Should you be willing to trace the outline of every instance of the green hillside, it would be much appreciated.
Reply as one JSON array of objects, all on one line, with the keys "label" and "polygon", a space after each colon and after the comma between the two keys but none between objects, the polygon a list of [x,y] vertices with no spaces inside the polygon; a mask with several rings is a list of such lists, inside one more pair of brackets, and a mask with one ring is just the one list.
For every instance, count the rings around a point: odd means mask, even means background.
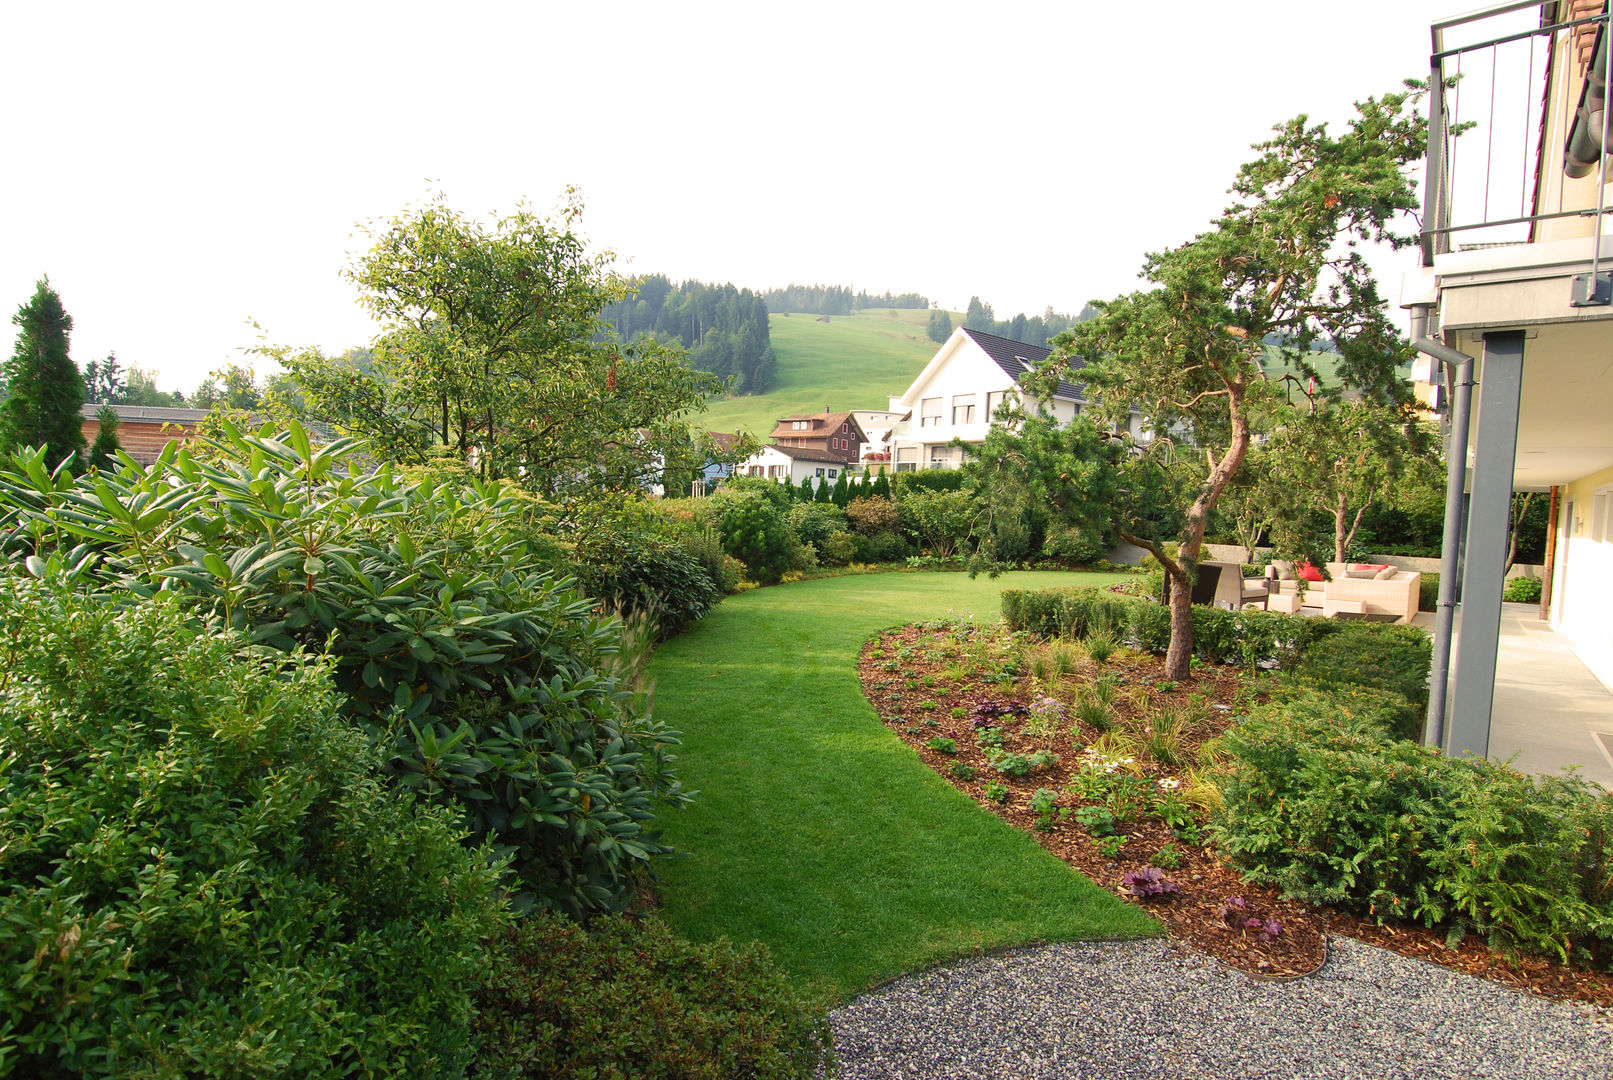
[{"label": "green hillside", "polygon": [[[780,415],[856,409],[885,409],[890,395],[902,393],[939,347],[925,335],[929,311],[916,309],[871,309],[821,322],[812,314],[769,315],[769,331],[777,362],[777,386],[767,394],[716,399],[694,423],[711,431],[747,430],[765,441]],[[954,313],[954,326],[962,317]]]}]

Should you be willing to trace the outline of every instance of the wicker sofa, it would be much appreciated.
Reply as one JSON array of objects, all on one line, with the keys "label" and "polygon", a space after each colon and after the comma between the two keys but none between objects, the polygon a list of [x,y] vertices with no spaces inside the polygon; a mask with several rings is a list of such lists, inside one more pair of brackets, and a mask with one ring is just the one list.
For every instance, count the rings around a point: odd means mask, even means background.
[{"label": "wicker sofa", "polygon": [[[1362,617],[1391,618],[1398,623],[1409,623],[1416,615],[1419,604],[1421,573],[1413,571],[1394,570],[1388,577],[1361,578],[1348,576],[1348,564],[1332,562],[1325,564],[1330,581],[1309,583],[1298,601],[1305,608],[1319,608],[1324,617]],[[1299,592],[1297,580],[1282,580],[1275,582],[1275,595],[1293,595]]]}]

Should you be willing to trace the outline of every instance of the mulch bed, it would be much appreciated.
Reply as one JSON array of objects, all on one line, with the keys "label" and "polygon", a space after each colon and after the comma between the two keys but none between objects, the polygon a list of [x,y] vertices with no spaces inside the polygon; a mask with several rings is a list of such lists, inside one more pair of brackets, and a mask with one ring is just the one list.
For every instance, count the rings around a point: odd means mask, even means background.
[{"label": "mulch bed", "polygon": [[[1059,758],[1023,777],[1005,776],[992,768],[979,738],[975,709],[982,701],[1030,703],[1046,695],[1047,684],[1013,672],[1044,647],[1012,635],[999,625],[906,627],[887,632],[865,646],[858,663],[865,694],[885,722],[937,772],[983,807],[1037,838],[1043,847],[1100,885],[1120,894],[1123,874],[1177,858],[1165,874],[1180,892],[1142,902],[1173,938],[1257,978],[1287,978],[1307,975],[1323,965],[1329,935],[1346,936],[1554,999],[1578,1001],[1613,1010],[1613,976],[1570,968],[1541,958],[1507,960],[1471,937],[1448,949],[1444,934],[1411,925],[1384,925],[1343,912],[1282,898],[1270,887],[1248,884],[1191,827],[1176,832],[1152,814],[1133,814],[1114,828],[1125,843],[1107,853],[1072,814],[1082,804],[1065,788],[1084,767],[1082,751],[1103,733],[1076,720],[1073,703],[1083,687],[1101,675],[1122,689],[1118,730],[1133,730],[1160,709],[1176,709],[1194,721],[1181,731],[1178,764],[1170,769],[1139,752],[1126,767],[1155,783],[1187,780],[1202,747],[1225,729],[1249,692],[1241,672],[1233,668],[1199,667],[1180,685],[1163,680],[1163,659],[1123,648],[1100,664],[1076,650],[1071,672],[1052,681],[1069,717],[1052,733],[1038,738],[1023,732],[1024,717],[1000,720],[1001,752],[1024,754],[1050,749]],[[1040,788],[1059,793],[1051,820],[1031,808],[1032,797]],[[948,753],[926,745],[933,739],[953,739],[957,752]],[[1266,933],[1268,919],[1280,924],[1280,934]]]}]

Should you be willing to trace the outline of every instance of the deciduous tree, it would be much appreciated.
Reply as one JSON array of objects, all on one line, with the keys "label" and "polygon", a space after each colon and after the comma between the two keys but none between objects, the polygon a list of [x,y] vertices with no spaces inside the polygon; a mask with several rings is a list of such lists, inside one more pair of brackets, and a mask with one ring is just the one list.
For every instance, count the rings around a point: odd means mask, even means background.
[{"label": "deciduous tree", "polygon": [[438,447],[473,464],[486,475],[516,478],[541,490],[625,474],[648,464],[666,441],[687,436],[686,413],[700,409],[721,383],[688,367],[682,348],[646,338],[627,345],[595,341],[600,310],[628,290],[611,268],[611,253],[592,254],[574,230],[582,205],[572,196],[555,221],[522,207],[486,226],[453,210],[440,198],[369,232],[374,244],[348,270],[365,306],[385,328],[373,345],[373,364],[366,367],[306,350],[264,349],[291,372],[314,414],[368,440],[380,455],[402,462],[424,462]]}]

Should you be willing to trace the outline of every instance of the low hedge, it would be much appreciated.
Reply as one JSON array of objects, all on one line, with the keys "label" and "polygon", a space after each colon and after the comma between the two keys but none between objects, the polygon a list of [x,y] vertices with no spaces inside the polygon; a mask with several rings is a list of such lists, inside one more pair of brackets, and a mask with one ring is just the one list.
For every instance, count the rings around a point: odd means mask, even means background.
[{"label": "low hedge", "polygon": [[787,1080],[811,1078],[832,1064],[831,1035],[821,1007],[795,992],[759,944],[736,948],[725,941],[697,945],[675,938],[660,921],[601,916],[588,929],[548,916],[525,919],[502,938],[480,995],[476,1030],[484,1049],[472,1076],[482,1080],[529,1077],[547,1080]]},{"label": "low hedge", "polygon": [[1613,798],[1576,776],[1532,777],[1484,760],[1443,758],[1435,751],[1385,733],[1381,717],[1367,716],[1329,691],[1281,696],[1255,710],[1221,739],[1229,761],[1215,779],[1223,796],[1211,832],[1249,881],[1278,886],[1287,896],[1356,910],[1382,920],[1392,918],[1445,927],[1452,937],[1476,930],[1499,950],[1527,949],[1607,969],[1613,959],[1613,888],[1607,869],[1613,859]]},{"label": "low hedge", "polygon": [[[1169,646],[1170,609],[1152,599],[1127,596],[1092,587],[1004,590],[1000,609],[1009,628],[1048,637],[1085,638],[1094,628],[1109,627],[1147,651],[1161,653]],[[1318,640],[1344,631],[1391,637],[1390,651],[1398,649],[1403,637],[1392,628],[1359,623],[1346,624],[1276,612],[1257,610],[1229,611],[1205,605],[1192,606],[1196,654],[1206,661],[1251,666],[1264,661],[1286,668],[1296,664]],[[1422,640],[1422,631],[1410,631],[1407,642]]]}]

